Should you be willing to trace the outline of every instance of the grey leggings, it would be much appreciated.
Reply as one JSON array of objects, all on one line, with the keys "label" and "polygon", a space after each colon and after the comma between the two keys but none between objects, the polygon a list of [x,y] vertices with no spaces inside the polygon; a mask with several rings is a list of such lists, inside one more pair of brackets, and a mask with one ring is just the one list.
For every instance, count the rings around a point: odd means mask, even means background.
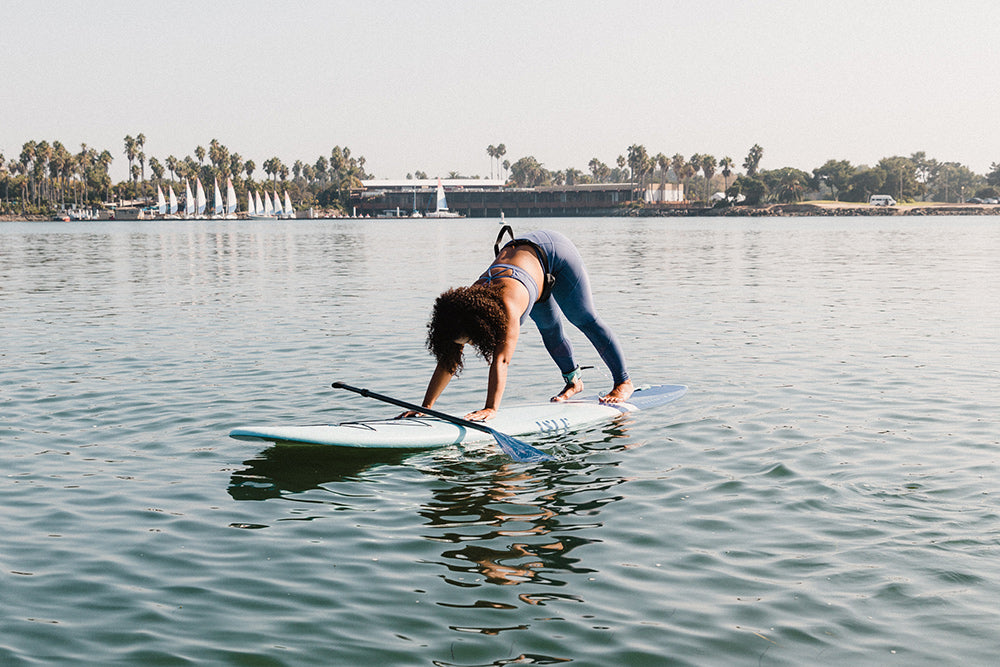
[{"label": "grey leggings", "polygon": [[577,366],[574,359],[572,346],[564,334],[559,311],[565,315],[566,319],[584,333],[610,371],[616,385],[626,381],[629,377],[622,348],[616,336],[597,314],[594,307],[588,276],[580,253],[570,240],[563,234],[553,231],[536,231],[517,236],[533,241],[546,253],[550,271],[556,278],[551,296],[546,302],[533,304],[530,316],[539,329],[546,349],[564,375],[571,373]]}]

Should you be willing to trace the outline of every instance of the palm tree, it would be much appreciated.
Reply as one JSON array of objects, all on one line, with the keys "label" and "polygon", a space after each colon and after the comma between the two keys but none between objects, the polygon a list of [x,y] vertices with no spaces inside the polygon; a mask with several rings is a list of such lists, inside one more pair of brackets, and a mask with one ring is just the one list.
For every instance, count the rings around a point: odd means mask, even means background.
[{"label": "palm tree", "polygon": [[496,147],[491,144],[486,149],[488,156],[491,158],[490,163],[490,177],[492,180],[493,174],[493,163],[495,159],[497,159]]},{"label": "palm tree", "polygon": [[746,170],[748,178],[756,176],[760,161],[762,157],[763,151],[762,147],[758,144],[755,144],[749,151],[747,157],[744,162],[743,166]]},{"label": "palm tree", "polygon": [[707,154],[702,156],[701,168],[706,180],[706,186],[705,193],[706,201],[710,196],[710,186],[711,180],[715,173],[716,165],[716,158],[711,155]]},{"label": "palm tree", "polygon": [[329,163],[325,156],[320,156],[317,160],[314,165],[315,176],[321,185],[329,180],[329,176],[328,170],[329,168]]},{"label": "palm tree", "polygon": [[107,150],[105,150],[98,156],[97,161],[103,171],[104,181],[106,186],[105,197],[106,201],[110,200],[110,189],[111,185],[110,178],[108,178],[108,173],[110,166],[113,161],[113,155]]},{"label": "palm tree", "polygon": [[52,147],[47,141],[43,140],[36,145],[34,170],[35,174],[36,184],[41,183],[41,193],[36,189],[36,205],[40,205],[43,197],[48,199],[49,183],[45,176],[52,153]]},{"label": "palm tree", "polygon": [[88,198],[88,184],[87,173],[93,163],[94,153],[85,143],[81,143],[81,151],[77,155],[76,163],[78,176],[82,184],[82,201],[86,202]]},{"label": "palm tree", "polygon": [[199,164],[203,164],[206,153],[205,149],[201,146],[197,146],[195,150],[195,155],[199,162]]},{"label": "palm tree", "polygon": [[146,155],[143,151],[146,138],[143,133],[139,133],[135,138],[135,142],[138,153],[137,154],[137,159],[139,160],[141,169],[141,179],[143,192],[145,189],[145,177],[144,172],[146,159]]},{"label": "palm tree", "polygon": [[668,171],[670,167],[670,159],[662,152],[655,155],[655,163],[661,172],[661,186],[665,184]]},{"label": "palm tree", "polygon": [[130,174],[132,170],[131,168],[138,152],[137,141],[130,135],[126,135],[124,139],[124,153],[126,156],[129,164],[128,168]]},{"label": "palm tree", "polygon": [[694,186],[689,182],[696,177],[701,170],[702,155],[697,153],[689,158],[685,166],[685,180],[688,186]]},{"label": "palm tree", "polygon": [[159,184],[162,181],[165,170],[163,165],[157,160],[158,159],[154,157],[149,159],[149,165],[154,177]]},{"label": "palm tree", "polygon": [[589,161],[588,165],[595,182],[599,183],[602,182],[600,178],[600,168],[602,163],[596,156]]},{"label": "palm tree", "polygon": [[146,156],[144,152],[140,151],[137,155],[137,160],[139,161],[141,178],[140,181],[140,186],[142,195],[146,194],[145,193],[145,179],[144,172],[146,161]]},{"label": "palm tree", "polygon": [[728,194],[728,180],[732,173],[733,159],[727,156],[720,160],[721,173],[724,178],[724,189]]},{"label": "palm tree", "polygon": [[48,165],[48,172],[50,181],[49,200],[50,204],[55,205],[57,199],[59,199],[64,191],[63,185],[61,181],[61,177],[67,153],[61,142],[55,141],[52,145]]},{"label": "palm tree", "polygon": [[686,165],[686,160],[682,155],[678,153],[671,158],[671,167],[675,174],[675,180],[677,184],[680,184]]},{"label": "palm tree", "polygon": [[[501,143],[496,146],[496,158],[498,162],[497,174],[499,177],[500,163],[500,159],[506,155],[507,151],[505,144]],[[505,162],[505,170],[509,168],[509,162]]]},{"label": "palm tree", "polygon": [[644,146],[637,144],[633,144],[628,149],[628,164],[632,172],[632,180],[641,186],[647,164],[648,158],[647,152]]},{"label": "palm tree", "polygon": [[175,179],[175,175],[177,171],[178,161],[176,157],[171,155],[166,158],[165,162],[167,169],[171,175],[171,181],[173,182]]},{"label": "palm tree", "polygon": [[244,168],[244,162],[242,157],[237,153],[233,153],[230,157],[230,170],[232,178],[236,181],[239,181],[240,175]]}]

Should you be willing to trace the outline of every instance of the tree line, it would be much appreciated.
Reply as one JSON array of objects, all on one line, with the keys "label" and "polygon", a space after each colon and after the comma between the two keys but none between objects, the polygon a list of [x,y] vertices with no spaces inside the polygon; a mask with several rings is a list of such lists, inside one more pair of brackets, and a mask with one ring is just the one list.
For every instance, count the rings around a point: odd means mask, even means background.
[{"label": "tree line", "polygon": [[[511,187],[528,187],[614,183],[631,183],[640,188],[652,183],[683,185],[686,200],[720,200],[719,205],[785,203],[817,198],[865,203],[872,194],[889,194],[899,201],[961,202],[972,198],[1000,198],[1000,164],[992,163],[990,172],[981,176],[960,163],[934,160],[923,152],[883,158],[872,166],[831,159],[809,172],[791,166],[769,170],[759,167],[765,151],[759,144],[751,147],[741,164],[743,172],[736,174],[737,161],[703,152],[688,156],[649,151],[640,143],[629,145],[610,165],[595,156],[584,170],[573,167],[551,171],[531,155],[510,162],[505,143],[487,146],[491,178],[501,176]],[[96,206],[116,200],[152,200],[157,187],[201,179],[205,185],[231,178],[242,202],[250,189],[266,186],[287,190],[297,206],[346,207],[350,190],[369,177],[366,158],[338,145],[311,163],[296,159],[290,167],[274,156],[257,165],[214,139],[180,159],[172,154],[161,160],[145,153],[146,136],[141,133],[124,137],[122,154],[128,162],[127,180],[113,184],[108,172],[114,158],[111,152],[81,144],[78,152],[69,151],[60,141],[28,140],[16,158],[0,157],[0,208],[6,212],[45,213],[58,208]],[[417,170],[416,178],[427,178],[426,172]],[[448,177],[461,177],[453,170]]]},{"label": "tree line", "polygon": [[734,176],[735,161],[728,156],[717,159],[714,155],[699,153],[686,157],[678,153],[669,157],[663,151],[652,155],[642,144],[631,144],[610,166],[595,156],[588,164],[588,172],[573,167],[554,171],[546,168],[533,156],[523,157],[508,165],[511,185],[521,187],[572,185],[629,182],[641,187],[654,182],[683,184],[687,199],[708,201],[717,193],[724,193],[723,205],[737,201],[749,205],[796,202],[806,199],[830,199],[849,202],[866,202],[872,194],[889,194],[899,201],[963,202],[971,198],[1000,198],[1000,163],[992,163],[990,173],[981,176],[960,163],[940,161],[928,157],[925,152],[883,158],[873,166],[853,164],[846,160],[830,160],[808,172],[790,166],[769,170],[759,168],[765,150],[757,143],[750,148],[742,163],[743,173]]},{"label": "tree line", "polygon": [[122,154],[128,162],[127,180],[114,184],[108,173],[114,158],[109,150],[99,152],[83,143],[78,153],[71,152],[59,141],[26,141],[17,158],[8,159],[0,152],[0,208],[7,212],[44,213],[69,207],[100,207],[106,202],[132,200],[153,201],[157,186],[168,187],[197,179],[208,185],[217,179],[222,183],[231,178],[243,206],[249,189],[266,187],[286,190],[298,206],[344,207],[350,189],[361,185],[361,180],[371,177],[366,171],[366,157],[353,154],[349,147],[335,146],[328,155],[321,155],[313,162],[296,161],[289,167],[279,157],[271,157],[260,164],[264,178],[260,179],[257,164],[212,138],[207,150],[199,144],[191,154],[180,158],[170,155],[161,160],[145,153],[146,136],[140,133],[124,137]]}]

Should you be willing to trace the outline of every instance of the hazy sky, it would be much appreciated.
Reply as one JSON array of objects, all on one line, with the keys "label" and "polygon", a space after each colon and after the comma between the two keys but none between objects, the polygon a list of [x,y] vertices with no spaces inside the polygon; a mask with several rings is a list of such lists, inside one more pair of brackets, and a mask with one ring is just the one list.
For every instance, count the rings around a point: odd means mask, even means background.
[{"label": "hazy sky", "polygon": [[549,169],[586,168],[593,156],[611,165],[634,142],[653,153],[708,153],[742,162],[754,142],[765,148],[761,168],[795,167],[808,171],[833,158],[870,165],[882,157],[924,151],[937,160],[960,162],[983,174],[999,159],[1000,60],[992,46],[1000,42],[1000,3],[995,0],[834,0],[590,2],[373,1],[282,1],[180,2],[4,0],[0,13],[3,83],[0,95],[0,153],[15,160],[25,140],[59,140],[76,152],[81,142],[114,153],[113,178],[124,178],[123,136],[145,133],[147,156],[182,158],[215,139],[259,165],[270,156],[313,163],[337,144],[350,147],[377,177],[400,178],[413,171],[489,176],[488,144],[504,143],[511,161],[531,154]]}]

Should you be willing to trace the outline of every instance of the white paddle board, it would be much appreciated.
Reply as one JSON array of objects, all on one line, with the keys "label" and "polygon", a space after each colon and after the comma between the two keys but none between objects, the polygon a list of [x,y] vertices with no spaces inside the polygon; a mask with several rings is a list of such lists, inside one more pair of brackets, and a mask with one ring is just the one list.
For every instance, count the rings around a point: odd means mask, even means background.
[{"label": "white paddle board", "polygon": [[[413,417],[401,419],[372,420],[304,426],[265,426],[236,428],[229,435],[235,438],[326,445],[357,448],[422,449],[458,444],[493,440],[492,434],[471,429],[432,417]],[[621,414],[660,406],[681,398],[688,389],[682,385],[658,385],[637,389],[625,404],[600,404],[598,396],[555,403],[551,402],[502,408],[494,419],[484,423],[497,431],[516,437],[565,432],[584,425],[613,419]]]}]

